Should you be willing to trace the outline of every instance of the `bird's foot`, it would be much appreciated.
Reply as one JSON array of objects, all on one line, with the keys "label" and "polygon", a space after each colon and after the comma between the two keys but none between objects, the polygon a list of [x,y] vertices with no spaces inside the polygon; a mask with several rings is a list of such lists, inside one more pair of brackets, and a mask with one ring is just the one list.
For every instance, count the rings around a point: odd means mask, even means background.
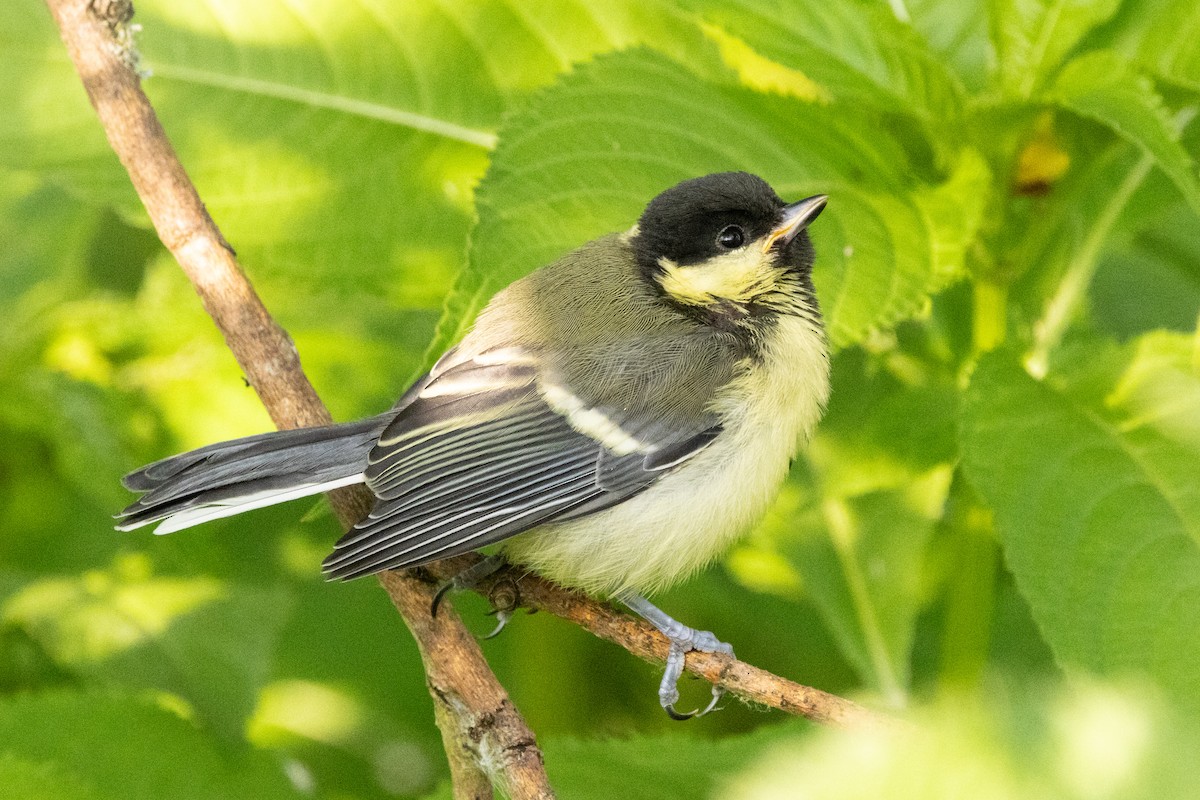
[{"label": "bird's foot", "polygon": [[712,698],[706,707],[688,712],[677,712],[675,705],[679,699],[677,684],[683,672],[687,652],[694,650],[703,652],[733,654],[733,646],[719,640],[712,632],[693,629],[675,620],[638,594],[626,593],[619,597],[624,604],[659,630],[671,643],[658,693],[661,705],[668,715],[677,720],[685,720],[704,715],[717,708],[717,704],[725,690],[715,684],[712,688]]},{"label": "bird's foot", "polygon": [[487,635],[480,637],[484,641],[496,636],[505,628],[513,613],[520,606],[520,592],[518,584],[510,577],[504,576],[495,581],[488,591],[487,598],[493,609],[487,613],[496,616],[497,626]]},{"label": "bird's foot", "polygon": [[[506,562],[502,555],[491,555],[473,565],[440,586],[431,603],[430,615],[436,617],[441,603],[448,593],[476,588],[478,584],[504,566]],[[488,613],[496,615],[498,623],[490,633],[480,638],[489,639],[499,634],[506,625],[513,612],[520,604],[520,594],[516,583],[512,579],[504,578],[495,582],[488,592],[488,599],[494,608]]]}]

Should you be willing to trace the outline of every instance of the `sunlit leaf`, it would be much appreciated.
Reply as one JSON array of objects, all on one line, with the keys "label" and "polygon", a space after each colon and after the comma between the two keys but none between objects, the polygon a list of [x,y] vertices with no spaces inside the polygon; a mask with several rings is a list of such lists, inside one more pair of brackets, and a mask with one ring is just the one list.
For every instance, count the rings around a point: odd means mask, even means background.
[{"label": "sunlit leaf", "polygon": [[1195,47],[1200,34],[1200,6],[1190,0],[1138,0],[1138,2],[1125,2],[1111,24],[1105,27],[1099,39],[1107,46],[1111,46],[1132,58],[1157,75],[1196,91],[1200,90],[1200,48]]},{"label": "sunlit leaf", "polygon": [[[138,696],[116,694],[55,692],[0,700],[0,750],[7,754],[0,762],[0,776],[9,769],[23,773],[28,786],[37,786],[34,779],[73,793],[42,795],[73,800],[199,800],[250,796],[267,800],[304,797],[287,781],[277,760],[260,752],[233,753],[180,717]],[[13,785],[5,783],[5,797],[37,797],[10,793]]]},{"label": "sunlit leaf", "polygon": [[724,800],[796,797],[799,786],[803,797],[815,800],[872,800],[881,797],[957,800],[967,795],[982,800],[1007,800],[1034,796],[1081,800],[1100,797],[1129,800],[1193,796],[1200,788],[1191,757],[1200,742],[1195,720],[1177,712],[1152,693],[1103,685],[1084,685],[1053,693],[1039,687],[1023,686],[1011,695],[988,694],[988,701],[952,695],[913,713],[913,724],[898,735],[893,729],[857,730],[820,729],[804,739],[780,740],[712,796]]},{"label": "sunlit leaf", "polygon": [[473,235],[468,265],[450,297],[434,350],[448,346],[464,329],[485,300],[498,289],[596,235],[629,228],[652,196],[680,180],[720,170],[741,169],[763,175],[784,197],[796,198],[819,192],[830,194],[830,206],[811,231],[818,253],[815,278],[831,338],[839,346],[859,340],[873,327],[886,327],[916,312],[931,292],[945,285],[961,268],[963,253],[978,223],[989,177],[981,158],[965,150],[944,183],[914,179],[919,169],[908,160],[900,144],[872,126],[855,107],[817,105],[708,84],[669,60],[642,50],[602,58],[566,77],[511,118],[478,194],[479,223]]},{"label": "sunlit leaf", "polygon": [[[558,3],[554,25],[534,24],[520,2],[342,3],[331,0],[184,3],[147,0],[136,5],[137,45],[147,93],[206,204],[261,286],[274,294],[273,309],[286,314],[298,291],[321,292],[345,314],[355,296],[386,297],[395,305],[435,307],[460,263],[471,214],[472,187],[484,170],[501,115],[516,98],[547,82],[557,72],[597,52],[649,41],[683,58],[710,47],[682,13],[662,2]],[[0,119],[0,164],[52,174],[81,194],[141,216],[126,176],[106,143],[42,2],[21,0],[0,8],[0,107],[17,110]]]},{"label": "sunlit leaf", "polygon": [[1049,98],[1083,116],[1097,120],[1154,157],[1156,165],[1168,175],[1196,212],[1200,215],[1200,180],[1195,163],[1179,142],[1179,130],[1150,81],[1136,72],[1113,52],[1096,51],[1077,58],[1066,66],[1049,91]]},{"label": "sunlit leaf", "polygon": [[912,19],[912,24],[926,39],[933,50],[949,65],[954,67],[959,77],[968,88],[975,91],[982,89],[986,83],[988,63],[991,56],[991,44],[988,33],[987,0],[963,0],[953,3],[946,3],[939,0],[905,0],[905,5]]},{"label": "sunlit leaf", "polygon": [[850,105],[864,104],[898,114],[915,116],[934,127],[954,122],[961,96],[956,79],[911,27],[897,20],[885,3],[827,2],[756,2],[749,0],[692,3],[706,20],[743,40],[773,60],[805,74],[834,98]]},{"label": "sunlit leaf", "polygon": [[1116,359],[1093,347],[1077,354],[1073,371],[1038,384],[1005,354],[989,357],[980,364],[968,392],[962,431],[965,464],[971,480],[994,507],[1007,558],[1045,636],[1062,664],[1106,675],[1137,675],[1155,680],[1186,706],[1200,709],[1200,690],[1195,665],[1200,657],[1200,632],[1194,623],[1200,613],[1196,576],[1200,574],[1200,490],[1194,476],[1200,459],[1200,382],[1192,365],[1192,344],[1187,337],[1152,333]]},{"label": "sunlit leaf", "polygon": [[49,762],[38,762],[19,758],[8,752],[0,756],[0,786],[4,787],[5,796],[11,800],[44,800],[49,797],[58,800],[93,800],[102,796],[78,775],[68,773],[56,764]]},{"label": "sunlit leaf", "polygon": [[1052,77],[1059,66],[1087,33],[1113,15],[1120,5],[1120,0],[992,0],[990,4],[990,20],[1000,82],[1006,92],[1025,98],[1031,97],[1037,89]]},{"label": "sunlit leaf", "polygon": [[61,667],[99,682],[172,691],[187,701],[205,721],[228,737],[239,738],[270,666],[274,643],[289,604],[282,592],[224,584],[210,578],[180,579],[152,578],[140,573],[146,567],[134,558],[112,573],[93,572],[77,579],[49,579],[31,584],[3,605],[3,621],[25,629]]}]

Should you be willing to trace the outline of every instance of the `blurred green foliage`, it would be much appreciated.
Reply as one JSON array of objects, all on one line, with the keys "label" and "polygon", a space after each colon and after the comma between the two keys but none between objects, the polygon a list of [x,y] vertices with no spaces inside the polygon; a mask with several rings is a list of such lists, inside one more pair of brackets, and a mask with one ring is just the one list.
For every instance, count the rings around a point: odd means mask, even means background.
[{"label": "blurred green foliage", "polygon": [[[178,2],[142,0],[136,40],[147,91],[202,195],[272,310],[294,336],[317,388],[341,420],[382,410],[501,286],[595,235],[627,227],[651,195],[682,178],[724,169],[752,169],[790,198],[824,191],[831,205],[815,228],[818,290],[836,348],[830,412],[766,522],[720,566],[659,599],[673,614],[733,641],[741,657],[781,674],[888,709],[913,708],[911,736],[823,732],[736,704],[683,728],[665,719],[653,699],[656,670],[545,615],[522,617],[484,649],[540,737],[562,797],[1180,797],[1200,795],[1194,757],[1200,735],[1200,181],[1199,177],[1200,9],[1192,0],[929,0],[520,2],[516,0]],[[39,1],[0,3],[0,526],[0,785],[6,798],[417,797],[448,790],[416,650],[374,584],[323,585],[317,565],[338,533],[332,520],[301,503],[213,523],[164,540],[110,530],[123,472],[175,451],[268,428],[269,423],[182,276],[153,236]],[[484,628],[480,599],[458,602]]]}]

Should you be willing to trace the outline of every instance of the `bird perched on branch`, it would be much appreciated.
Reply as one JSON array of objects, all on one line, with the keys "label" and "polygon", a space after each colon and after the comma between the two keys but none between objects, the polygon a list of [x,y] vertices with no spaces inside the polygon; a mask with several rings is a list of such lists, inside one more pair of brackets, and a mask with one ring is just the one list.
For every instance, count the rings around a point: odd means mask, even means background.
[{"label": "bird perched on branch", "polygon": [[217,444],[154,463],[126,476],[124,484],[143,495],[117,516],[122,531],[158,522],[158,534],[362,481],[376,495],[374,509],[339,540],[323,567],[333,580],[410,567],[496,544],[500,546],[465,582],[508,559],[563,585],[621,601],[666,634],[672,646],[659,693],[662,707],[679,719],[676,684],[688,650],[733,652],[710,632],[693,630],[670,618],[642,596],[678,582],[717,558],[765,514],[801,441],[810,434],[828,400],[829,372],[826,338],[811,279],[813,249],[805,230],[826,205],[821,194],[786,205],[760,177],[733,171],[684,181],[653,198],[632,230],[594,240],[502,290],[480,314],[471,332],[383,414],[354,423],[264,434]]}]

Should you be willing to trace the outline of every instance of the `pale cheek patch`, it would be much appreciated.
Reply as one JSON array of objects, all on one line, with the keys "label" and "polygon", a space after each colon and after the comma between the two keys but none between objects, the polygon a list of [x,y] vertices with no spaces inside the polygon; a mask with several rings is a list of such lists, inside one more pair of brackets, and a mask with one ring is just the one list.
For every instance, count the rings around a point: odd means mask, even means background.
[{"label": "pale cheek patch", "polygon": [[730,253],[719,256],[702,265],[682,266],[666,258],[659,259],[659,265],[663,271],[660,283],[666,293],[678,301],[695,305],[708,305],[721,300],[744,304],[750,302],[773,289],[777,278],[782,272],[775,264],[772,256],[753,244]]}]

